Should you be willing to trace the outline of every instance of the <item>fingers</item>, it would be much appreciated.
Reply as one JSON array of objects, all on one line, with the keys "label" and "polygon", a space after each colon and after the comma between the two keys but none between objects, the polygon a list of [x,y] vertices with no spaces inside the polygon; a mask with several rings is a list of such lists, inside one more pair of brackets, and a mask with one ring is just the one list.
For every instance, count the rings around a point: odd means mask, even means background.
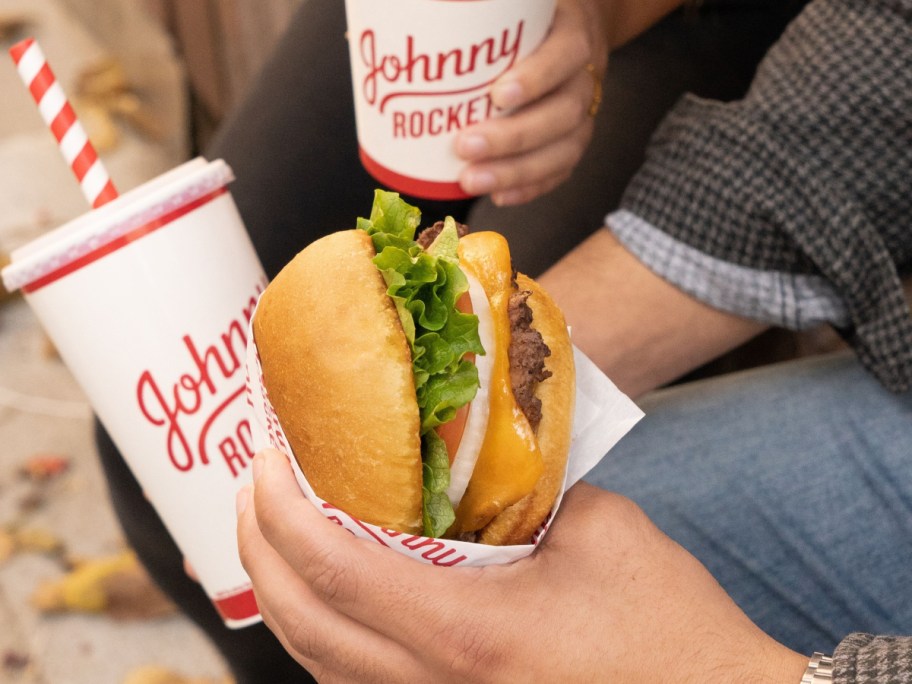
[{"label": "fingers", "polygon": [[591,131],[591,123],[585,122],[573,136],[565,137],[532,151],[474,164],[465,170],[461,178],[462,187],[471,194],[491,194],[495,204],[511,204],[528,199],[531,191],[532,196],[551,189],[567,178],[583,153]]},{"label": "fingers", "polygon": [[492,87],[491,95],[493,104],[500,109],[511,110],[524,106],[539,99],[557,88],[575,74],[583,70],[590,57],[592,48],[587,41],[580,40],[581,34],[586,34],[582,15],[572,3],[558,3],[551,31],[538,49],[507,72]]},{"label": "fingers", "polygon": [[[574,133],[580,125],[588,122],[588,106],[593,88],[591,77],[585,71],[581,71],[564,84],[554,96],[535,103],[508,117],[489,119],[472,127],[456,138],[456,153],[465,160],[474,161],[529,151]],[[581,135],[580,138],[588,139],[588,135]]]},{"label": "fingers", "polygon": [[470,195],[490,195],[495,204],[505,205],[522,203],[551,190],[568,177],[582,156],[592,136],[594,126],[590,110],[595,90],[592,75],[586,71],[587,64],[595,64],[599,73],[605,65],[604,49],[593,36],[597,29],[593,29],[588,13],[577,0],[564,0],[558,3],[551,32],[538,49],[511,69],[494,84],[491,93],[492,102],[508,115],[489,119],[462,131],[455,141],[455,154],[470,163],[459,178],[462,189]]},{"label": "fingers", "polygon": [[[397,643],[341,613],[320,599],[262,535],[258,525],[255,504],[247,506],[238,518],[238,537],[241,560],[254,585],[257,602],[265,622],[295,659],[314,674],[324,674],[324,678],[336,681],[416,681],[427,674],[419,662]],[[258,491],[254,499],[264,494]]]},{"label": "fingers", "polygon": [[[326,519],[304,497],[295,481],[287,459],[277,452],[268,450],[256,456],[260,464],[253,500],[255,515],[246,519],[248,526],[254,518],[259,531],[275,555],[296,572],[313,596],[334,610],[404,645],[422,640],[419,613],[429,611],[435,596],[447,595],[449,588],[437,568],[432,568],[390,551],[372,542],[358,539],[342,528]],[[253,565],[259,561],[252,549],[248,549],[245,560]],[[253,530],[241,528],[242,539],[253,538]],[[402,610],[406,599],[411,605],[410,610]],[[270,575],[264,571],[259,576],[264,580]],[[268,570],[277,570],[273,563]]]}]

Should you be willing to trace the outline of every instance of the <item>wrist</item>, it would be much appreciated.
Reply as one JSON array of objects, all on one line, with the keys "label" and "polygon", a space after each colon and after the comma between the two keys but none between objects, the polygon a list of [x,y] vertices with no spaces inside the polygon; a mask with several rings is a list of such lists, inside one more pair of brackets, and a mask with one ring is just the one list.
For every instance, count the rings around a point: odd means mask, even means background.
[{"label": "wrist", "polygon": [[758,663],[755,663],[757,675],[755,679],[746,681],[754,681],[760,684],[800,684],[802,677],[808,666],[808,657],[803,654],[793,651],[775,641],[768,645]]}]

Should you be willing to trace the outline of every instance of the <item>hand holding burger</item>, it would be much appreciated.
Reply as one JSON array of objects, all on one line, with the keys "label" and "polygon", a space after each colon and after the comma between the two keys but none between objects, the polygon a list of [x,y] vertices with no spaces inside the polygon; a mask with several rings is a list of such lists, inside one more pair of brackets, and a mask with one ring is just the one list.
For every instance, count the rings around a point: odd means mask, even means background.
[{"label": "hand holding burger", "polygon": [[370,219],[359,219],[357,229],[333,233],[309,245],[280,272],[261,297],[252,325],[262,366],[264,384],[297,461],[317,495],[362,521],[403,532],[500,544],[527,543],[548,514],[562,485],[569,449],[575,384],[572,349],[563,317],[548,295],[532,279],[513,273],[506,241],[497,233],[467,233],[450,218],[415,236],[421,213],[393,193],[377,192]]}]

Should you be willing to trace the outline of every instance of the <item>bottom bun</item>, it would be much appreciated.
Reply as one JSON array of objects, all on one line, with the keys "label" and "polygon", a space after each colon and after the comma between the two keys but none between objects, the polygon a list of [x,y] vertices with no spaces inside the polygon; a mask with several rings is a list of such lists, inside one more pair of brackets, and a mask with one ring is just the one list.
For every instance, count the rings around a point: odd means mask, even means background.
[{"label": "bottom bun", "polygon": [[527,544],[550,512],[563,484],[569,454],[575,396],[575,372],[572,346],[564,317],[552,298],[533,280],[522,274],[517,274],[518,290],[532,292],[527,301],[533,313],[533,328],[541,334],[551,353],[546,359],[546,369],[552,373],[551,377],[540,383],[535,393],[542,403],[542,417],[536,432],[538,444],[542,455],[544,470],[533,491],[503,511],[478,533],[477,542],[493,545]]}]

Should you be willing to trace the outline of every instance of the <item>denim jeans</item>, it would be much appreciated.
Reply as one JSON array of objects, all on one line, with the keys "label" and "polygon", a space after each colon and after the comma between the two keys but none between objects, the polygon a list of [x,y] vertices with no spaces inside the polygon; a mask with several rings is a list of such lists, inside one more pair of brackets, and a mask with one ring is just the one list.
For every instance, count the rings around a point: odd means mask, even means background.
[{"label": "denim jeans", "polygon": [[894,396],[879,386],[850,355],[838,354],[782,364],[657,391],[638,402],[647,415],[586,478],[589,482],[632,498],[670,536],[698,557],[754,622],[779,641],[800,652],[831,651],[850,631],[912,635],[912,392]]}]

